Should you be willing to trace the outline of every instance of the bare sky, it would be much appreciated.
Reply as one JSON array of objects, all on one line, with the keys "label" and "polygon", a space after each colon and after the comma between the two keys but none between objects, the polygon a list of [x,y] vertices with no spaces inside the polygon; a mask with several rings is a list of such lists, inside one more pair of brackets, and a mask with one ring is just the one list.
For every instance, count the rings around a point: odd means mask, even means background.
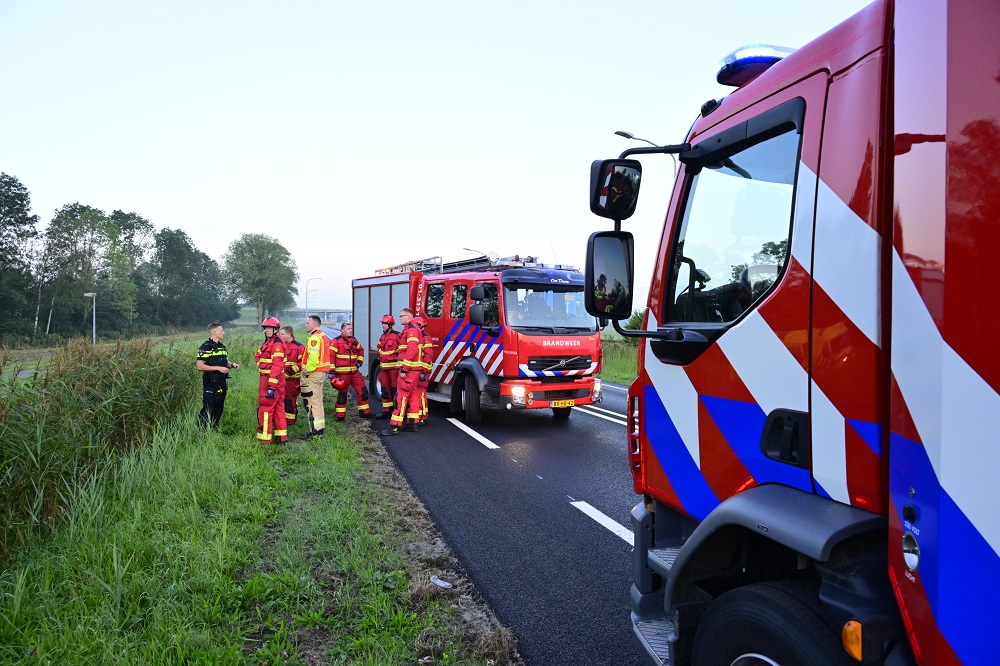
[{"label": "bare sky", "polygon": [[[590,164],[635,144],[612,134],[622,129],[659,143],[680,143],[703,101],[728,94],[714,79],[720,58],[739,46],[753,42],[799,47],[868,4],[865,0],[837,0],[816,4],[790,0],[684,2],[643,0],[626,3],[521,1],[490,3],[440,1],[298,2],[20,2],[0,0],[0,58],[6,64],[0,113],[0,171],[16,176],[31,193],[34,211],[46,225],[56,209],[72,202],[139,213],[159,228],[182,229],[207,254],[219,260],[230,242],[245,232],[278,237],[291,251],[300,271],[299,304],[309,277],[311,305],[350,307],[350,280],[403,261],[440,255],[447,261],[472,257],[463,247],[508,256],[523,253],[581,266],[588,234],[611,224],[591,215],[586,202]],[[646,157],[638,213],[624,225],[636,235],[637,307],[643,304],[672,178],[670,157]]]}]

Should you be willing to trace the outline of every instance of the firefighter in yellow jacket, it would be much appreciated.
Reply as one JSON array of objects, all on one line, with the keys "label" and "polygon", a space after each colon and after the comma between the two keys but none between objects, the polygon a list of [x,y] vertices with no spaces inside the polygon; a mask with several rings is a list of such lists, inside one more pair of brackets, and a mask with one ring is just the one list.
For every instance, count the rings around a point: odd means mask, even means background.
[{"label": "firefighter in yellow jacket", "polygon": [[311,315],[307,318],[306,329],[309,334],[301,359],[301,392],[305,405],[310,431],[303,439],[324,435],[325,430],[325,415],[323,403],[323,390],[330,368],[329,348],[331,340],[321,331],[321,319],[315,315]]}]

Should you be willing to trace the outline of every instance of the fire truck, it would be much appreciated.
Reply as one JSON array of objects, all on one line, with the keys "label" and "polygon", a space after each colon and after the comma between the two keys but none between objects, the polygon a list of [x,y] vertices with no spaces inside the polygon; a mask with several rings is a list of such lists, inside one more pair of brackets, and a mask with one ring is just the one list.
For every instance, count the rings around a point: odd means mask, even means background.
[{"label": "fire truck", "polygon": [[481,423],[484,408],[497,409],[500,413],[528,409],[551,409],[555,419],[568,419],[573,407],[602,401],[602,381],[594,375],[602,369],[600,334],[595,317],[588,314],[584,304],[583,274],[571,266],[539,264],[534,256],[502,258],[486,255],[463,261],[445,262],[439,257],[411,261],[376,271],[375,276],[352,280],[355,335],[369,351],[366,362],[371,394],[379,395],[378,358],[375,347],[382,332],[380,318],[406,307],[426,320],[434,354],[427,395],[430,400],[450,403],[451,413],[463,413],[466,424]]},{"label": "fire truck", "polygon": [[[614,222],[614,230],[591,235],[585,268],[589,312],[618,322],[631,314],[633,238],[621,225],[635,210],[644,156],[675,155],[680,162],[656,256],[638,355],[638,374],[628,391],[627,460],[640,501],[633,509],[631,616],[634,636],[649,664],[919,664],[923,666],[996,663],[993,629],[1000,618],[1000,516],[991,506],[1000,502],[1000,363],[988,340],[1000,329],[1000,310],[990,299],[1000,239],[1000,3],[995,0],[878,0],[805,46],[785,53],[760,46],[725,58],[717,79],[736,88],[726,97],[704,103],[682,143],[633,149],[591,166],[591,210]],[[618,285],[617,296],[598,302],[602,285]]]}]

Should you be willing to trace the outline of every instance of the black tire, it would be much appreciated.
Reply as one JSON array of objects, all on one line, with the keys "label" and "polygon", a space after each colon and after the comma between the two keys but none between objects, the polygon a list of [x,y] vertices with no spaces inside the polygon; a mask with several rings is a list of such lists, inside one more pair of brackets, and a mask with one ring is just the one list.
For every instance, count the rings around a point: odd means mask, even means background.
[{"label": "black tire", "polygon": [[826,614],[812,585],[793,582],[757,584],[731,590],[712,602],[697,629],[692,663],[702,666],[760,666],[774,664],[781,666],[847,666],[856,664],[845,652],[840,640],[826,620]]},{"label": "black tire", "polygon": [[380,389],[381,385],[378,379],[380,371],[380,364],[374,363],[369,372],[368,384],[369,396],[369,403],[371,410],[373,416],[377,416],[382,413],[382,397]]},{"label": "black tire", "polygon": [[572,407],[552,407],[554,418],[561,420],[568,419],[572,411]]},{"label": "black tire", "polygon": [[480,424],[482,422],[481,395],[478,383],[474,375],[470,373],[466,373],[464,378],[463,407],[465,416],[464,419],[467,424],[472,425]]}]

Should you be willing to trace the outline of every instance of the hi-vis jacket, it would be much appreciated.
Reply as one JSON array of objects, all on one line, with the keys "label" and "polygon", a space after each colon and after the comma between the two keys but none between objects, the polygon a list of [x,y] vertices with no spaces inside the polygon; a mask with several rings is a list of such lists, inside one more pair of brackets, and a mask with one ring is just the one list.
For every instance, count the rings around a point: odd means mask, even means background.
[{"label": "hi-vis jacket", "polygon": [[331,355],[333,355],[333,360],[334,372],[339,374],[356,372],[364,361],[364,350],[357,338],[340,335],[332,340],[330,346]]},{"label": "hi-vis jacket", "polygon": [[376,348],[379,355],[379,359],[380,367],[385,370],[395,369],[398,365],[398,353],[400,342],[400,334],[394,330],[390,330],[382,334]]},{"label": "hi-vis jacket", "polygon": [[301,376],[301,370],[305,347],[302,343],[294,339],[292,341],[284,343],[285,351],[285,374],[287,380],[300,380]]},{"label": "hi-vis jacket", "polygon": [[285,380],[284,370],[285,366],[284,344],[279,336],[276,335],[264,342],[255,354],[255,358],[261,378],[261,388],[264,389],[265,379],[267,387],[272,388],[284,386]]},{"label": "hi-vis jacket", "polygon": [[405,372],[414,371],[418,374],[423,371],[423,366],[421,360],[421,342],[422,334],[418,327],[414,325],[408,325],[401,334],[401,338],[398,355],[398,366],[401,372]]},{"label": "hi-vis jacket", "polygon": [[300,369],[309,372],[330,372],[330,339],[318,329],[310,334],[304,347],[300,363]]}]

